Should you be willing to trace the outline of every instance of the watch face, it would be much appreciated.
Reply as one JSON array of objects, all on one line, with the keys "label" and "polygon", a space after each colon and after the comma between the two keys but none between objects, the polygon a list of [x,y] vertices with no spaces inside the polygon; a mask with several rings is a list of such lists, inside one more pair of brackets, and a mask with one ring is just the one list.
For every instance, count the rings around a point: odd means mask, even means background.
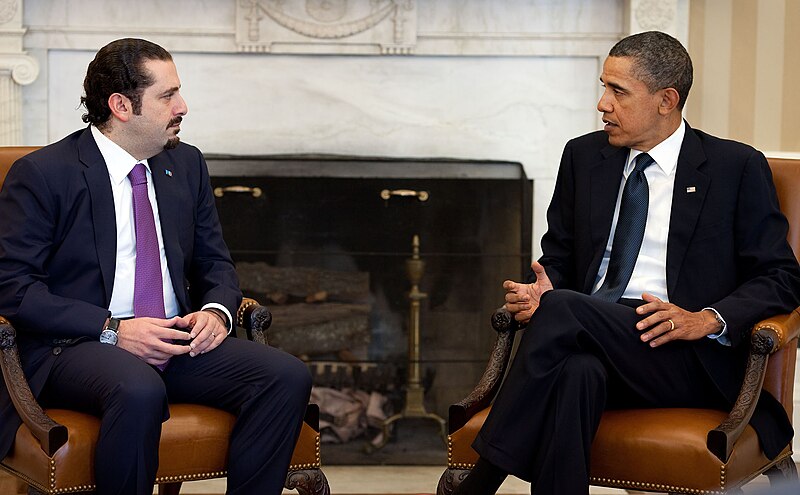
[{"label": "watch face", "polygon": [[102,343],[113,345],[117,345],[117,333],[110,329],[106,329],[101,332],[99,340]]}]

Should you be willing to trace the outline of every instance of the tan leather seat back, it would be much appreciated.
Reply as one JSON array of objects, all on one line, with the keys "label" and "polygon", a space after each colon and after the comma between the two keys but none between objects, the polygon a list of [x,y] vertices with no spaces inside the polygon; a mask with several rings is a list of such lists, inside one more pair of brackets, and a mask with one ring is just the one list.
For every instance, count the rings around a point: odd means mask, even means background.
[{"label": "tan leather seat back", "polygon": [[[768,158],[781,209],[789,223],[789,232],[787,238],[796,256],[800,261],[800,195],[796,192],[800,190],[800,159],[774,158]],[[797,349],[797,345],[789,345],[770,357],[767,369],[764,387],[783,404],[791,419],[793,411],[793,392]]]},{"label": "tan leather seat back", "polygon": [[16,160],[40,148],[37,146],[0,146],[0,187],[1,187],[10,168]]}]

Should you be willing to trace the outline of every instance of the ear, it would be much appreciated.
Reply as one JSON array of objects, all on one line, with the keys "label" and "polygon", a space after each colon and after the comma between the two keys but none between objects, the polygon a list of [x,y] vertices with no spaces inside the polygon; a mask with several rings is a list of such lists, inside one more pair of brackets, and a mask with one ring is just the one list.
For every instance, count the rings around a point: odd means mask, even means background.
[{"label": "ear", "polygon": [[123,122],[127,122],[132,114],[133,113],[131,101],[125,96],[119,93],[113,93],[108,100],[108,105],[112,115],[119,120]]},{"label": "ear", "polygon": [[659,104],[659,113],[663,115],[667,115],[677,108],[680,101],[680,96],[676,89],[670,87],[660,90],[661,96],[661,100]]}]

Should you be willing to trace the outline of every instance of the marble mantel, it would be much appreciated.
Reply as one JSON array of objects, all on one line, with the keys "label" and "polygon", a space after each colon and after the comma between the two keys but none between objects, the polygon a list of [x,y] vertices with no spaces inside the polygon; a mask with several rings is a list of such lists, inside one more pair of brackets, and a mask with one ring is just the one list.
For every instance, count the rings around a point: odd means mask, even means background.
[{"label": "marble mantel", "polygon": [[22,89],[22,142],[44,145],[82,126],[78,101],[85,68],[97,48],[113,39],[125,36],[145,37],[166,46],[175,56],[190,111],[183,128],[183,138],[207,152],[250,154],[293,153],[326,153],[405,157],[443,157],[520,161],[534,182],[534,254],[544,227],[544,216],[563,144],[570,138],[599,127],[596,104],[600,66],[610,46],[627,33],[656,27],[686,38],[689,0],[506,0],[495,2],[480,0],[212,0],[137,1],[135,8],[123,0],[73,0],[62,2],[24,0],[24,51],[41,65],[41,75]]}]

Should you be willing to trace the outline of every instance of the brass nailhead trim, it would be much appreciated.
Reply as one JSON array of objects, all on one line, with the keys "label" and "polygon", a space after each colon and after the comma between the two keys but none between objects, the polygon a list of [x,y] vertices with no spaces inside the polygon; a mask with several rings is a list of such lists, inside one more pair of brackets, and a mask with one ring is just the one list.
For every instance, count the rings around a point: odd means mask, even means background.
[{"label": "brass nailhead trim", "polygon": [[288,471],[295,471],[309,469],[320,469],[321,467],[320,445],[321,441],[320,439],[320,435],[315,435],[315,462],[311,463],[297,464],[293,464],[289,466]]},{"label": "brass nailhead trim", "polygon": [[712,491],[700,490],[664,484],[660,484],[645,482],[638,482],[605,478],[590,477],[590,484],[596,484],[604,486],[627,488],[644,489],[662,492],[675,492],[693,494],[705,494],[709,495],[716,494],[723,494],[724,492],[714,490]]},{"label": "brass nailhead trim", "polygon": [[448,460],[448,468],[453,469],[463,469],[470,470],[474,467],[474,463],[457,463],[453,462],[453,440],[451,435],[448,435],[447,438]]},{"label": "brass nailhead trim", "polygon": [[169,483],[198,480],[203,479],[209,479],[225,477],[227,473],[226,469],[221,471],[216,471],[186,475],[171,476],[159,477],[155,479],[155,484]]},{"label": "brass nailhead trim", "polygon": [[259,304],[254,300],[249,298],[245,298],[240,305],[237,311],[237,326],[244,326],[244,314],[245,310],[251,306]]},{"label": "brass nailhead trim", "polygon": [[786,342],[785,334],[781,328],[775,325],[771,324],[766,324],[759,327],[759,329],[768,329],[774,331],[777,335],[779,339],[779,348],[782,348]]}]

